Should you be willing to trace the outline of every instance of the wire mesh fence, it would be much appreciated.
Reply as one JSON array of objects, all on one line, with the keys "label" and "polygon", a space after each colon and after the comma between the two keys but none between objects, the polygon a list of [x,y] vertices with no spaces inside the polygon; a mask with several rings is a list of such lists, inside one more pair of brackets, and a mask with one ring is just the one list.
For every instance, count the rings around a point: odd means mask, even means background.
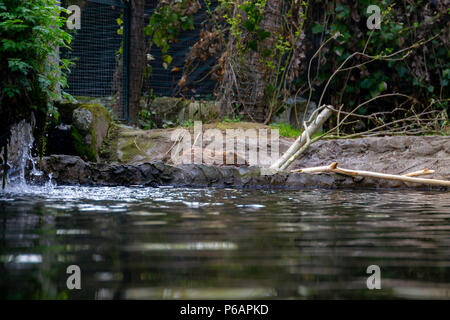
[{"label": "wire mesh fence", "polygon": [[[122,52],[125,56],[128,42],[127,33],[120,34],[117,19],[126,20],[130,13],[127,3],[120,0],[64,0],[60,3],[66,8],[72,5],[78,5],[81,10],[81,28],[73,31],[73,38],[70,50],[65,49],[61,51],[61,56],[75,63],[68,77],[68,85],[67,92],[78,99],[98,99],[115,113],[119,119],[128,119],[128,93],[127,89],[129,74],[128,58],[119,53],[120,47],[124,45]],[[212,96],[216,83],[208,78],[208,74],[215,62],[214,58],[205,61],[194,70],[190,77],[191,84],[186,91],[180,92],[178,82],[182,76],[182,71],[186,55],[194,44],[199,40],[202,24],[208,17],[205,3],[202,3],[202,9],[194,17],[194,30],[183,31],[179,36],[178,41],[172,44],[169,53],[173,58],[171,67],[167,69],[163,68],[161,51],[156,46],[152,47],[151,55],[155,58],[151,63],[153,72],[144,80],[143,93],[152,93],[158,96],[177,96],[206,98]],[[158,4],[159,0],[146,0],[144,14],[145,23],[148,23]],[[174,66],[178,72],[172,72]]]},{"label": "wire mesh fence", "polygon": [[62,56],[75,63],[68,77],[69,87],[65,90],[70,94],[79,98],[83,97],[98,98],[114,111],[119,118],[124,118],[125,114],[124,101],[117,101],[117,97],[124,96],[118,93],[122,89],[119,84],[122,79],[117,79],[124,76],[120,69],[119,56],[119,51],[122,41],[122,36],[118,34],[118,28],[117,19],[124,16],[125,5],[118,1],[98,1],[76,0],[64,0],[62,5],[67,8],[71,5],[78,5],[81,10],[81,29],[71,31],[73,38],[70,50],[62,50]]},{"label": "wire mesh fence", "polygon": [[[158,96],[173,96],[182,95],[186,97],[197,97],[206,98],[212,95],[216,82],[209,78],[208,74],[216,62],[215,58],[211,58],[205,61],[194,70],[189,76],[190,84],[186,91],[180,92],[177,85],[182,76],[182,72],[186,56],[193,45],[199,40],[202,23],[208,19],[208,13],[206,10],[207,5],[204,1],[200,1],[202,7],[194,16],[194,30],[181,31],[176,43],[171,43],[168,54],[173,58],[170,68],[164,69],[162,63],[162,55],[160,50],[156,46],[152,46],[151,55],[155,58],[151,64],[153,72],[144,82],[144,91],[152,89],[154,94]],[[160,0],[146,0],[145,7],[145,20],[147,24],[157,5]],[[211,9],[217,5],[217,1],[210,1]],[[173,73],[173,69],[179,70]]]}]

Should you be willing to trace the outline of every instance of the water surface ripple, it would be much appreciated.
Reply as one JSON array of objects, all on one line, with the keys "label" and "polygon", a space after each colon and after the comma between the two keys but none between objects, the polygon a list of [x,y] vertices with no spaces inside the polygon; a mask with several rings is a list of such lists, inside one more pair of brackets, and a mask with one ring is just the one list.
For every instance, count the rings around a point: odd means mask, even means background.
[{"label": "water surface ripple", "polygon": [[[381,191],[305,190],[301,191],[216,189],[55,187],[50,186],[18,188],[0,193],[0,298],[17,299],[27,298],[88,299],[280,299],[417,298],[450,299],[450,193],[407,191]],[[82,290],[67,290],[66,267],[78,264],[82,273]],[[377,264],[381,269],[381,290],[368,290],[366,268]]]}]

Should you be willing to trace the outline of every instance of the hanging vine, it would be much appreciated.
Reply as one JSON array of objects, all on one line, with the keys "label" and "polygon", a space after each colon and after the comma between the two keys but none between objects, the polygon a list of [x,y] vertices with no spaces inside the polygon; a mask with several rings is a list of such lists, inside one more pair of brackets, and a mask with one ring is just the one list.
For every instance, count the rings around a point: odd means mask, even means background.
[{"label": "hanging vine", "polygon": [[[274,10],[273,6],[276,1],[249,0],[232,1],[220,0],[217,7],[212,8],[209,2],[210,20],[205,23],[199,40],[188,54],[179,87],[185,90],[190,84],[189,76],[199,64],[214,56],[217,62],[208,75],[217,82],[216,95],[226,113],[245,113],[251,119],[255,114],[253,107],[265,103],[266,123],[275,114],[283,109],[283,100],[294,95],[309,95],[310,99],[338,106],[343,105],[343,111],[349,110],[367,100],[391,92],[400,92],[414,97],[409,103],[410,111],[397,111],[401,114],[419,112],[431,104],[433,108],[448,111],[448,84],[450,76],[449,32],[450,28],[449,11],[445,1],[389,1],[385,0],[339,1],[282,1],[278,13],[282,20],[277,31],[267,30],[265,20]],[[431,41],[410,50],[407,57],[386,62],[380,61],[369,64],[363,55],[356,55],[349,63],[348,67],[334,76],[322,98],[320,96],[330,76],[342,62],[355,52],[363,52],[370,56],[385,55],[437,36]],[[401,105],[403,110],[405,106],[402,101],[390,96],[390,100],[375,100],[358,109],[358,114],[369,114],[375,111],[390,111]],[[370,4],[380,6],[383,17],[380,30],[369,30],[366,25],[368,17],[367,8]],[[264,97],[254,97],[258,88],[254,72],[262,72],[264,80]],[[361,121],[351,123],[346,130],[359,130],[375,124],[368,120],[366,124]],[[257,70],[251,57],[257,56],[263,62],[264,70]],[[311,75],[307,73],[309,60],[311,65]],[[320,48],[316,56],[312,55]]]},{"label": "hanging vine", "polygon": [[[307,3],[303,1],[279,2],[279,7],[273,8],[274,3],[263,0],[256,0],[232,1],[220,0],[217,7],[212,10],[210,2],[208,8],[211,19],[206,23],[200,35],[200,39],[193,47],[187,56],[183,74],[178,86],[186,89],[189,84],[189,76],[201,62],[216,55],[218,63],[212,68],[210,75],[212,79],[218,81],[216,95],[221,102],[223,112],[235,116],[237,112],[243,114],[249,118],[254,118],[254,108],[264,105],[269,112],[263,115],[262,121],[268,121],[273,113],[279,110],[279,96],[288,94],[292,89],[293,83],[292,79],[301,73],[304,65],[306,46],[305,35],[303,29],[307,7]],[[261,79],[256,79],[254,75],[261,75]]]}]

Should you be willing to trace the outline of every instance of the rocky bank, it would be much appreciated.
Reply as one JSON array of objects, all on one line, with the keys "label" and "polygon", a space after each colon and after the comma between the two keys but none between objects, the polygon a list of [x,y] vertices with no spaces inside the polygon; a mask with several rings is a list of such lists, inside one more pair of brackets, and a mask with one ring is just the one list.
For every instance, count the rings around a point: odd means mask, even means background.
[{"label": "rocky bank", "polygon": [[[244,166],[213,166],[202,164],[188,164],[174,165],[160,158],[153,158],[150,154],[144,158],[134,156],[132,163],[124,163],[119,161],[98,163],[87,162],[76,156],[62,155],[53,155],[42,159],[40,168],[47,174],[51,173],[54,181],[59,184],[80,185],[115,186],[122,185],[196,187],[266,188],[409,188],[443,190],[448,189],[402,182],[358,177],[349,177],[333,174],[295,174],[286,172],[273,175],[262,175],[260,167]],[[397,137],[382,137],[318,141],[309,148],[305,154],[291,165],[290,169],[327,165],[334,161],[339,162],[339,166],[344,168],[366,170],[395,174],[402,174],[427,168],[437,171],[430,178],[450,180],[450,136],[399,136]],[[156,150],[152,143],[153,152],[160,155],[165,153],[171,144],[158,142],[163,150]],[[282,152],[294,141],[284,138],[279,150]],[[162,139],[159,133],[158,139]]]}]

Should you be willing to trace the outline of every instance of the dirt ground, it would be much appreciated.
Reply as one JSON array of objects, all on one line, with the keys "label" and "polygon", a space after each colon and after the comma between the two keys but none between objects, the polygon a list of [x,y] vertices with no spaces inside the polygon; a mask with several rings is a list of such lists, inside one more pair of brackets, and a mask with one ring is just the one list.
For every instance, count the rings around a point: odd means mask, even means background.
[{"label": "dirt ground", "polygon": [[[302,157],[296,160],[289,169],[328,165],[336,160],[341,168],[356,169],[395,174],[401,174],[426,168],[436,170],[432,178],[450,180],[450,136],[397,136],[393,137],[377,137],[353,139],[329,140],[322,140],[312,144]],[[139,130],[123,126],[115,128],[103,160],[106,163],[129,164],[138,164],[157,161],[162,161],[168,164],[181,164],[180,159],[173,155],[177,146],[176,129]],[[208,141],[205,137],[205,132],[210,129],[219,130],[223,135],[223,141],[224,151],[226,143],[230,143],[230,139],[226,134],[229,129],[255,130],[266,129],[268,133],[268,150],[271,150],[270,140],[271,128],[260,124],[241,122],[237,123],[220,123],[203,125],[202,129],[203,135],[202,148],[208,148]],[[280,155],[288,149],[295,139],[280,137],[279,142],[279,151]],[[246,139],[245,146],[248,161],[248,150],[254,148],[259,151],[257,138],[252,137]],[[192,137],[191,141],[197,140],[198,145],[198,132],[194,132],[194,127],[180,128],[188,131]],[[272,161],[266,159],[257,164],[263,167],[268,167]],[[183,157],[182,151],[178,157]]]}]

